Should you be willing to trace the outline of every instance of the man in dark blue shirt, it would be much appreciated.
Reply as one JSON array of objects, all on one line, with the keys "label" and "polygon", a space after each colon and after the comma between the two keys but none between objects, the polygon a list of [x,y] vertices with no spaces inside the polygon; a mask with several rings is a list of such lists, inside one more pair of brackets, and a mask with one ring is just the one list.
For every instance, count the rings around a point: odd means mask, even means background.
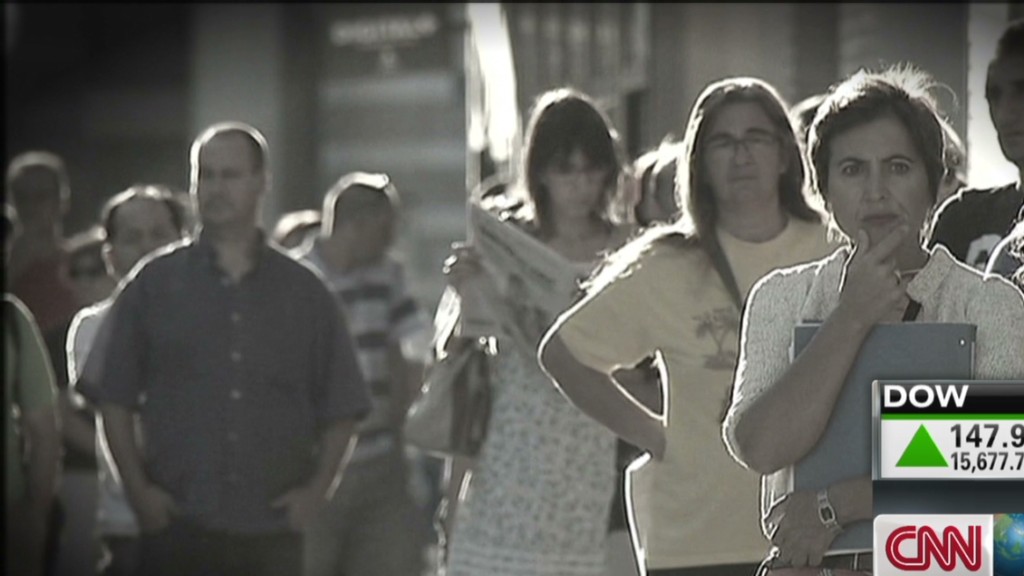
[{"label": "man in dark blue shirt", "polygon": [[[296,575],[302,573],[302,532],[334,491],[355,424],[369,412],[370,400],[345,323],[317,273],[270,246],[258,225],[259,207],[269,183],[266,143],[259,131],[243,123],[213,125],[197,138],[191,149],[191,188],[201,224],[196,240],[171,246],[152,255],[123,286],[99,332],[78,387],[99,405],[109,446],[142,531],[141,574]],[[137,441],[132,420],[138,414],[145,446]]]}]

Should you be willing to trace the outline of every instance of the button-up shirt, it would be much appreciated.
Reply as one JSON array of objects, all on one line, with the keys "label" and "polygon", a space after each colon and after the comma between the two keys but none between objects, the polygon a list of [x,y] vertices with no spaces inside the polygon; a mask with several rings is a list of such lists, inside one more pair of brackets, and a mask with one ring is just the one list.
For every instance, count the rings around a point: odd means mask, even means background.
[{"label": "button-up shirt", "polygon": [[170,493],[184,516],[209,528],[239,532],[269,532],[287,529],[286,510],[271,508],[272,500],[309,480],[316,466],[316,450],[322,430],[336,421],[362,419],[370,410],[370,396],[357,363],[349,333],[319,275],[266,243],[260,243],[254,269],[234,283],[220,267],[213,247],[201,237],[195,243],[185,243],[150,260],[121,288],[85,366],[79,388],[92,401],[118,404],[140,412],[144,442],[143,461],[149,479]]}]

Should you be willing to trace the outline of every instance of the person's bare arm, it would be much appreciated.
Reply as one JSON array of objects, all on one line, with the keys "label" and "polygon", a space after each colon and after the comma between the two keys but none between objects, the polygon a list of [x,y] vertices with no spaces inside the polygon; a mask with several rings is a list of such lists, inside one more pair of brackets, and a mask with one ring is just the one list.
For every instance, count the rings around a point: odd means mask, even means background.
[{"label": "person's bare arm", "polygon": [[422,363],[406,359],[402,354],[401,345],[396,342],[390,345],[388,351],[388,359],[391,376],[390,380],[393,402],[394,429],[401,430],[407,411],[419,394],[425,374],[425,369]]},{"label": "person's bare arm", "polygon": [[145,473],[142,463],[142,457],[135,434],[134,413],[125,407],[111,403],[102,403],[100,409],[104,423],[104,430],[108,446],[116,464],[120,479],[130,503],[137,516],[143,532],[157,532],[166,527],[176,510],[173,499],[160,487],[152,483]]},{"label": "person's bare arm", "polygon": [[26,522],[29,534],[29,545],[34,548],[38,546],[37,552],[42,553],[47,527],[47,520],[57,488],[57,480],[60,463],[60,443],[59,420],[53,405],[31,411],[23,415],[24,428],[29,449],[27,479],[28,483],[27,514]]},{"label": "person's bare arm", "polygon": [[628,393],[609,375],[590,368],[577,360],[557,335],[557,327],[547,334],[540,348],[540,365],[563,394],[582,411],[611,430],[624,440],[651,453],[659,461],[664,454],[666,440],[663,420],[652,412]]},{"label": "person's bare arm", "polygon": [[462,493],[467,478],[471,473],[476,459],[460,456],[445,458],[443,485],[444,493],[444,499],[441,505],[444,509],[439,511],[440,517],[440,527],[444,532],[446,538],[450,537],[454,528],[457,511]]},{"label": "person's bare arm", "polygon": [[62,436],[66,445],[70,446],[81,453],[95,455],[96,437],[96,431],[93,418],[88,418],[76,409],[71,400],[69,390],[61,390],[58,396],[58,402],[60,413]]},{"label": "person's bare arm", "polygon": [[[794,491],[778,501],[768,514],[769,522],[777,526],[772,536],[772,541],[778,548],[780,561],[791,567],[818,566],[839,531],[828,529],[821,521],[818,514],[817,491]],[[835,510],[837,523],[840,527],[872,518],[871,479],[867,475],[838,482],[828,487],[827,495]]]}]

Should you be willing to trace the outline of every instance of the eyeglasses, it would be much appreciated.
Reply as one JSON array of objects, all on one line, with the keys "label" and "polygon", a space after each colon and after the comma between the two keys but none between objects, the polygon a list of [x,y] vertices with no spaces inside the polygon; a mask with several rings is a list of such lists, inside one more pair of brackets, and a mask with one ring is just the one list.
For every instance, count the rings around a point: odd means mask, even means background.
[{"label": "eyeglasses", "polygon": [[774,134],[761,130],[750,130],[740,139],[727,134],[719,134],[709,137],[704,144],[704,152],[717,158],[733,157],[741,143],[748,154],[760,153],[768,150],[779,144],[779,138]]}]

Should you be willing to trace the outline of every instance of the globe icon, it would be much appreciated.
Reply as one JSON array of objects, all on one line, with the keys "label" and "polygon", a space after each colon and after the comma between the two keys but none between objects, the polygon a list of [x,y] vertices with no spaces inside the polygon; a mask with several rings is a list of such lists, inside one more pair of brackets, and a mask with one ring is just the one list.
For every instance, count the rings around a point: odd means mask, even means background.
[{"label": "globe icon", "polygon": [[994,548],[994,576],[1024,576],[1024,514],[995,514],[993,528]]}]

